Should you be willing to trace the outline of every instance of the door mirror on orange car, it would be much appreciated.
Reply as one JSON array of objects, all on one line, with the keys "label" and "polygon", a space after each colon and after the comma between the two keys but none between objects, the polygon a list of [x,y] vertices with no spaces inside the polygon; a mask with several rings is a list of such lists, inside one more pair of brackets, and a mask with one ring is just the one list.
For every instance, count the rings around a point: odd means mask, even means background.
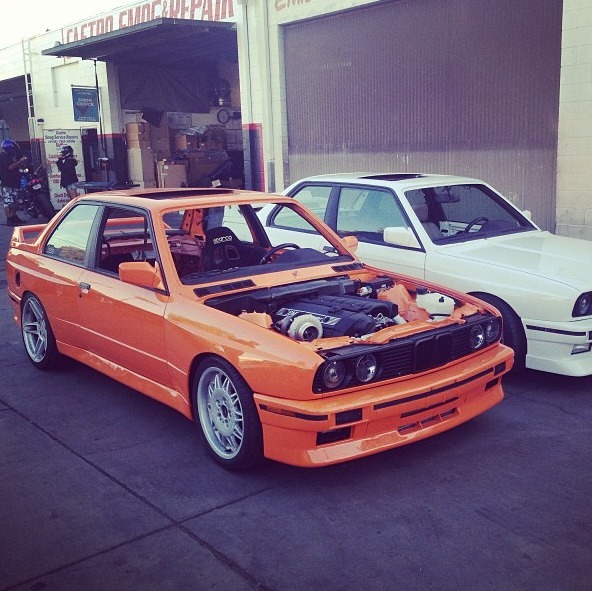
[{"label": "door mirror on orange car", "polygon": [[358,247],[358,238],[353,235],[347,235],[341,238],[342,243],[350,253],[355,254]]},{"label": "door mirror on orange car", "polygon": [[135,285],[159,289],[164,289],[162,278],[157,262],[153,267],[149,262],[143,261],[137,262],[124,262],[119,264],[119,277],[121,281]]},{"label": "door mirror on orange car", "polygon": [[420,246],[415,236],[410,228],[404,227],[388,227],[384,229],[383,238],[384,242],[390,244],[406,247],[413,247],[417,248]]}]

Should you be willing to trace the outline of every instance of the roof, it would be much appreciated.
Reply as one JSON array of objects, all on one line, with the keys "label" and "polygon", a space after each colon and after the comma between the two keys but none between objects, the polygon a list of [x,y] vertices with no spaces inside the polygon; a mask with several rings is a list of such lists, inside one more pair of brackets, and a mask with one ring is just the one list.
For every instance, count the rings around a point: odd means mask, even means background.
[{"label": "roof", "polygon": [[434,186],[439,184],[482,183],[484,182],[474,178],[453,175],[422,173],[379,173],[365,172],[363,173],[334,173],[307,177],[299,180],[294,185],[304,182],[327,182],[334,183],[339,182],[382,186],[411,187],[424,186],[429,185]]},{"label": "roof", "polygon": [[246,190],[198,188],[162,188],[160,189],[137,189],[122,191],[109,191],[84,195],[77,198],[77,202],[101,202],[119,204],[146,208],[154,211],[159,210],[182,208],[187,208],[189,204],[193,207],[209,207],[224,204],[241,204],[279,202],[293,203],[291,199],[280,195]]}]

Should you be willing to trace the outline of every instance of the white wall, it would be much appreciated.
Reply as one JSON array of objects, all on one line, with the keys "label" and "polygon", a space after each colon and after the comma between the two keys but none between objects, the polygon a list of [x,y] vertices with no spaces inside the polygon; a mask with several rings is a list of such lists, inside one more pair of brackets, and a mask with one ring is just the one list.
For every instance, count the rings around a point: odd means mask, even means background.
[{"label": "white wall", "polygon": [[563,29],[558,154],[557,203],[557,234],[588,239],[592,240],[592,39],[592,0],[564,0],[563,11]]}]

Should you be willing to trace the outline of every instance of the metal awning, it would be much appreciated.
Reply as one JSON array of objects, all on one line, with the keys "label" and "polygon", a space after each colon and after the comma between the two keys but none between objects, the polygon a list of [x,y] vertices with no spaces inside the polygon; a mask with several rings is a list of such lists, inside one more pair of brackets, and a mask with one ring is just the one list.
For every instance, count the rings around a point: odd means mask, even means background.
[{"label": "metal awning", "polygon": [[82,40],[65,44],[60,44],[42,51],[42,55],[61,57],[76,57],[123,64],[145,63],[160,64],[173,64],[215,58],[223,56],[230,61],[236,63],[238,59],[238,53],[235,23],[161,18]]}]

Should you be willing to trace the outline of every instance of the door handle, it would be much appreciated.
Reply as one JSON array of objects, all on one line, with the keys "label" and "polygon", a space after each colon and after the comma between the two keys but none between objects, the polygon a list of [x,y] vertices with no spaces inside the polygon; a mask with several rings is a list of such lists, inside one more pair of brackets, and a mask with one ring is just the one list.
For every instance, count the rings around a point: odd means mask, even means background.
[{"label": "door handle", "polygon": [[91,285],[88,283],[84,282],[80,282],[79,285],[81,292],[78,297],[82,297],[83,294],[87,294],[90,290],[91,289]]}]

